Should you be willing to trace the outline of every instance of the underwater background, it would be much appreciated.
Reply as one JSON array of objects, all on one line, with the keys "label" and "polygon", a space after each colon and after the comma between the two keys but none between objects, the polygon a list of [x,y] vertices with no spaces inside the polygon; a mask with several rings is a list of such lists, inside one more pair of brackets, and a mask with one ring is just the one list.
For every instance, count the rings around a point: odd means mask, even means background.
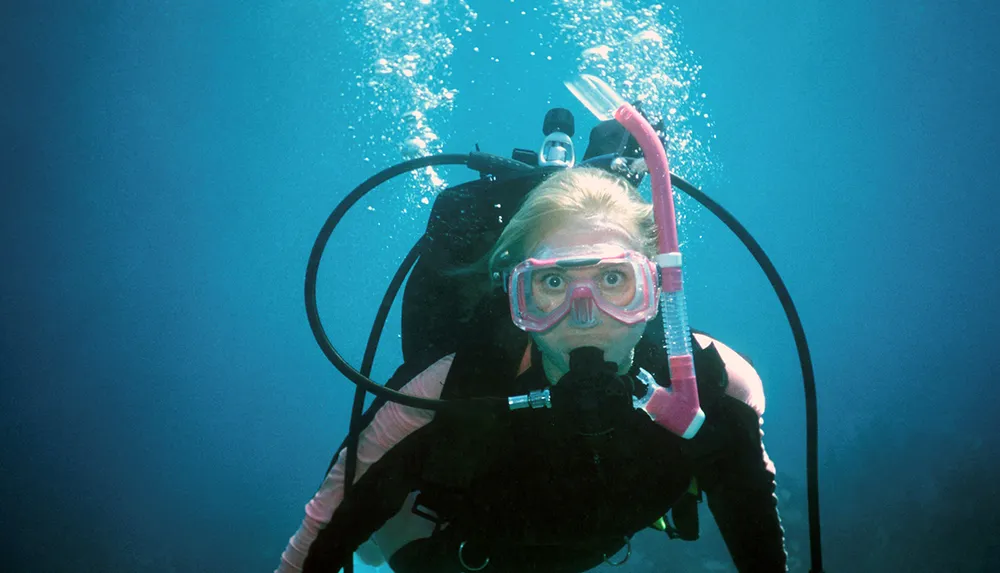
[{"label": "underwater background", "polygon": [[[578,158],[596,121],[562,85],[580,71],[598,75],[667,120],[672,166],[738,217],[772,258],[799,309],[814,358],[818,394],[824,559],[827,572],[1000,572],[1000,477],[997,369],[1000,185],[1000,4],[988,1],[696,2],[441,0],[243,2],[216,0],[55,2],[44,0],[0,6],[0,122],[3,148],[0,163],[0,570],[12,572],[213,572],[273,570],[347,427],[353,387],[325,360],[310,332],[303,305],[303,281],[309,250],[328,214],[350,189],[383,168],[421,154],[538,148],[545,111],[564,106],[576,115]],[[690,322],[752,358],[766,385],[765,444],[778,469],[778,492],[792,571],[808,571],[804,399],[791,331],[763,274],[736,238],[706,211],[680,198]],[[397,179],[365,198],[337,229],[320,271],[320,311],[335,346],[356,365],[387,282],[425,225],[436,192],[476,176],[455,167]],[[705,505],[700,542],[671,541],[651,530],[638,535],[626,572],[734,571]],[[390,317],[372,378],[384,381],[400,361],[398,306]]]}]

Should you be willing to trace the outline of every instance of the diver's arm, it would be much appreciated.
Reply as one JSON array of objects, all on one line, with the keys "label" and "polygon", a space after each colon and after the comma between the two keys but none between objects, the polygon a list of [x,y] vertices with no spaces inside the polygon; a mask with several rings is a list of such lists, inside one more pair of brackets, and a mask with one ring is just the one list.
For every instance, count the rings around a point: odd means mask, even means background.
[{"label": "diver's arm", "polygon": [[699,475],[699,482],[706,493],[708,504],[738,570],[742,572],[785,572],[787,568],[784,534],[779,518],[775,493],[775,469],[763,446],[762,417],[765,405],[762,381],[748,361],[716,340],[716,345],[725,364],[728,382],[725,394],[705,414],[713,419],[713,429],[718,432],[724,446],[722,453]]},{"label": "diver's arm", "polygon": [[406,510],[404,503],[410,493],[417,488],[422,471],[422,464],[430,445],[431,427],[422,427],[395,446],[381,459],[370,467],[364,476],[355,482],[348,496],[344,498],[329,520],[318,533],[302,563],[302,573],[334,573],[344,568],[358,549],[395,514]]},{"label": "diver's arm", "polygon": [[710,509],[736,566],[739,571],[761,573],[787,571],[787,555],[784,543],[784,532],[778,515],[774,469],[763,448],[758,414],[744,403],[727,396],[720,401],[716,415],[726,415],[728,428],[726,432],[730,445],[723,456],[713,464],[707,475],[699,477]]},{"label": "diver's arm", "polygon": [[[389,504],[386,508],[373,506],[366,519],[381,520],[375,527],[399,510],[409,490],[401,493],[402,497],[396,500],[400,493],[394,487],[404,485],[406,470],[412,470],[420,444],[417,433],[433,419],[434,412],[388,403],[379,409],[372,421],[360,434],[356,476],[350,499],[344,500],[344,481],[346,466],[346,451],[342,450],[319,490],[306,506],[303,522],[285,549],[276,573],[301,572],[307,559],[331,563],[351,558],[353,552],[374,530],[366,532],[361,539],[353,539],[363,527],[345,527],[343,521],[349,516],[356,520],[358,504]],[[455,355],[449,355],[435,363],[404,386],[401,391],[408,394],[430,398],[439,398]],[[378,501],[365,494],[377,486],[384,488]],[[312,556],[314,546],[322,536],[322,555]],[[342,527],[346,538],[330,539]]]}]

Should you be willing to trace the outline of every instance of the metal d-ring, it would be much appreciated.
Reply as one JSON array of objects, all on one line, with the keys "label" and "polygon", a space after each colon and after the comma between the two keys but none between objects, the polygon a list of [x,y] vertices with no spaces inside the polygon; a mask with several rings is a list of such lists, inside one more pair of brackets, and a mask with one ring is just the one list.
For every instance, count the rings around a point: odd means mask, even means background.
[{"label": "metal d-ring", "polygon": [[625,540],[626,540],[627,548],[626,554],[622,560],[617,562],[613,562],[609,560],[607,554],[603,555],[604,559],[604,562],[611,566],[616,567],[620,566],[624,564],[628,561],[631,554],[631,540],[626,537]]},{"label": "metal d-ring", "polygon": [[464,559],[463,554],[464,548],[467,542],[464,541],[460,543],[458,551],[458,558],[460,563],[464,569],[468,571],[475,572],[480,571],[487,567],[491,559],[488,556],[485,560],[480,566],[476,567],[472,567],[467,564]]}]

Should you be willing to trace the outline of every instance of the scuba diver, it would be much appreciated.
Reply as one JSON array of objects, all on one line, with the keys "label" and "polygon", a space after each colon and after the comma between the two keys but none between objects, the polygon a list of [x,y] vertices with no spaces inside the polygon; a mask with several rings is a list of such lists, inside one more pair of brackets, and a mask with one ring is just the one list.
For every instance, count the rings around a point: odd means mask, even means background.
[{"label": "scuba diver", "polygon": [[[681,283],[667,276],[657,201],[648,204],[636,190],[644,167],[657,184],[647,147],[619,121],[605,120],[594,129],[582,164],[575,164],[572,147],[573,121],[567,110],[555,109],[546,117],[542,152],[515,151],[514,160],[497,158],[492,166],[480,164],[481,179],[443,192],[437,199],[403,300],[404,362],[385,386],[398,391],[390,400],[380,396],[352,427],[281,557],[277,573],[352,571],[354,554],[372,566],[386,562],[395,573],[530,572],[573,573],[629,561],[632,536],[650,526],[685,541],[699,537],[698,503],[705,499],[739,572],[787,572],[787,556],[775,491],[775,469],[763,446],[761,426],[765,403],[761,380],[748,359],[704,332],[683,329],[690,381],[683,377],[685,355],[663,352],[673,335],[661,301]],[[315,313],[315,269],[333,224],[326,225],[307,272],[307,302],[314,331],[331,360],[343,362],[322,335]],[[350,196],[338,217],[367,190],[406,169],[399,169]],[[367,377],[347,367],[360,389]],[[645,161],[621,161],[635,156],[641,146]]]}]

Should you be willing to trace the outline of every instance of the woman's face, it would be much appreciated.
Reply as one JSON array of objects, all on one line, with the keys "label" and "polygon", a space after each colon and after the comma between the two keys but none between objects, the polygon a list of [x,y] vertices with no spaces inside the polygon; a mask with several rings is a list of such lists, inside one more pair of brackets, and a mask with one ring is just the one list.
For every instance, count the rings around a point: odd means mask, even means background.
[{"label": "woman's face", "polygon": [[[619,372],[624,373],[631,365],[632,351],[644,332],[646,323],[642,322],[632,325],[625,324],[597,309],[597,324],[582,325],[565,317],[548,330],[532,333],[532,337],[541,351],[546,362],[546,373],[560,377],[569,370],[569,353],[578,347],[591,346],[604,350],[606,361],[612,361],[619,365]],[[581,223],[558,228],[544,236],[532,254],[535,258],[545,258],[545,253],[553,250],[601,244],[611,244],[634,250],[635,247],[621,230],[592,223]]]}]

